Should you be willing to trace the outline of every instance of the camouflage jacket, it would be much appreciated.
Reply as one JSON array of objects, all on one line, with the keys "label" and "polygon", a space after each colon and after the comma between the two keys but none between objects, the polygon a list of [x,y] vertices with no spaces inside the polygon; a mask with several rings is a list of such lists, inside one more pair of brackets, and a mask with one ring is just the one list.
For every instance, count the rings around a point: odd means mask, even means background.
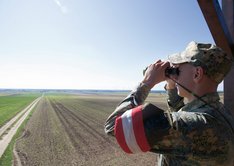
[{"label": "camouflage jacket", "polygon": [[219,165],[234,165],[234,137],[233,124],[234,120],[231,114],[224,108],[223,104],[219,102],[219,97],[218,93],[207,94],[201,98],[206,102],[196,99],[184,106],[183,98],[179,97],[176,89],[168,91],[168,105],[172,110],[169,114],[157,107],[149,103],[143,104],[150,90],[144,84],[140,84],[137,88],[130,93],[117,107],[115,111],[109,116],[105,124],[105,132],[110,135],[115,136],[118,143],[123,150],[127,153],[136,153],[149,151],[160,154],[158,165],[210,165],[214,166]]}]

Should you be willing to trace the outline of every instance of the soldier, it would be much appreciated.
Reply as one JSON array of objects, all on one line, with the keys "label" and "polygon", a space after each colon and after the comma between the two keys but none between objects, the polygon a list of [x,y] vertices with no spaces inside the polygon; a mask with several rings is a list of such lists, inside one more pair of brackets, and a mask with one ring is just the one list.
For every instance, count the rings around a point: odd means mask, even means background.
[{"label": "soldier", "polygon": [[[105,132],[110,135],[115,136],[118,143],[123,150],[127,153],[150,152],[159,153],[158,165],[213,165],[227,165],[234,166],[234,118],[221,102],[217,90],[218,85],[224,78],[229,71],[233,62],[232,57],[227,55],[223,50],[214,45],[201,43],[191,42],[183,52],[175,54],[169,56],[169,61],[164,62],[160,60],[150,65],[146,71],[142,82],[120,103],[112,114],[107,119],[105,125]],[[168,95],[168,105],[170,111],[165,111],[152,104],[144,102],[153,87],[162,81],[166,81],[166,88]],[[185,105],[182,99],[186,98],[188,102]]]}]

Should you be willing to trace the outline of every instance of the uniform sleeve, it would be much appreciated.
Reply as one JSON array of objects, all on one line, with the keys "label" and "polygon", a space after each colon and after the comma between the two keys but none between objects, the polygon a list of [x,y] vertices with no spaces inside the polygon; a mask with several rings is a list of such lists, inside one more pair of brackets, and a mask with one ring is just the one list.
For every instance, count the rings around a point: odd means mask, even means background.
[{"label": "uniform sleeve", "polygon": [[168,95],[167,103],[169,108],[170,108],[171,111],[177,111],[184,106],[184,98],[179,96],[177,92],[177,88],[173,89],[166,90]]},{"label": "uniform sleeve", "polygon": [[157,107],[151,104],[144,104],[146,105],[141,105],[132,109],[127,111],[116,119],[115,122],[114,134],[118,143],[123,150],[127,153],[134,153],[145,152],[150,151],[155,144],[157,144],[156,140],[160,140],[163,135],[167,135],[168,132],[171,127],[167,118],[164,113],[164,111]]},{"label": "uniform sleeve", "polygon": [[140,105],[144,102],[148,95],[150,91],[150,88],[146,85],[142,83],[140,83],[135,89],[131,91],[129,95],[121,102],[118,105],[115,110],[108,118],[105,123],[104,128],[106,134],[114,136],[114,132],[115,122],[116,118],[120,116],[125,112]]},{"label": "uniform sleeve", "polygon": [[[127,111],[115,120],[114,134],[119,145],[122,149],[124,151],[131,154],[150,151],[156,153],[180,156],[185,156],[189,154],[198,155],[203,155],[209,153],[208,155],[214,155],[214,153],[220,154],[214,146],[215,141],[218,141],[217,134],[214,129],[214,124],[213,117],[206,114],[200,114],[192,112],[173,112],[171,116],[172,116],[173,120],[173,125],[170,124],[167,115],[164,111],[157,107],[151,104],[147,103]],[[210,151],[206,152],[208,148]]]}]

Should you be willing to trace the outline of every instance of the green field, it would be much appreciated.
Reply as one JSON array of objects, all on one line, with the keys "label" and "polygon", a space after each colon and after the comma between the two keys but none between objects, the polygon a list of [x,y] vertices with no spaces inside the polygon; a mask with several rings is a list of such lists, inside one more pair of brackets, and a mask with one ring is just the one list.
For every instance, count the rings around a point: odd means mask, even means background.
[{"label": "green field", "polygon": [[30,93],[28,94],[23,94],[5,95],[0,96],[0,127],[8,121],[13,117],[19,112],[21,111],[27,106],[34,100],[42,94],[38,93]]}]

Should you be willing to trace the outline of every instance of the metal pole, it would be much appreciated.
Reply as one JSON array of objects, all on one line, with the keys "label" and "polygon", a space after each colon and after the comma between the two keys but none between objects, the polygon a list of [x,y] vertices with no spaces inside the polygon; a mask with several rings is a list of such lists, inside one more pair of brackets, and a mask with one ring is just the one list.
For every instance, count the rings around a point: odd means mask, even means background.
[{"label": "metal pole", "polygon": [[[234,29],[233,27],[234,23],[233,11],[234,7],[233,4],[233,0],[222,0],[222,11],[221,9],[218,0],[197,0],[211,33],[216,44],[218,46],[225,50],[228,54],[230,56],[234,56],[234,37],[233,39],[234,33],[233,35]],[[234,115],[234,67],[232,67],[231,71],[225,79],[224,84],[224,101],[225,107],[229,108],[232,112]]]},{"label": "metal pole", "polygon": [[[232,66],[232,68],[230,72],[226,78],[225,77],[224,84],[224,102],[225,106],[231,110],[234,115],[234,66]],[[230,37],[232,38],[232,41],[234,41],[234,4],[233,0],[222,0],[222,9],[227,26],[230,33]],[[233,55],[234,57],[234,54]]]}]

